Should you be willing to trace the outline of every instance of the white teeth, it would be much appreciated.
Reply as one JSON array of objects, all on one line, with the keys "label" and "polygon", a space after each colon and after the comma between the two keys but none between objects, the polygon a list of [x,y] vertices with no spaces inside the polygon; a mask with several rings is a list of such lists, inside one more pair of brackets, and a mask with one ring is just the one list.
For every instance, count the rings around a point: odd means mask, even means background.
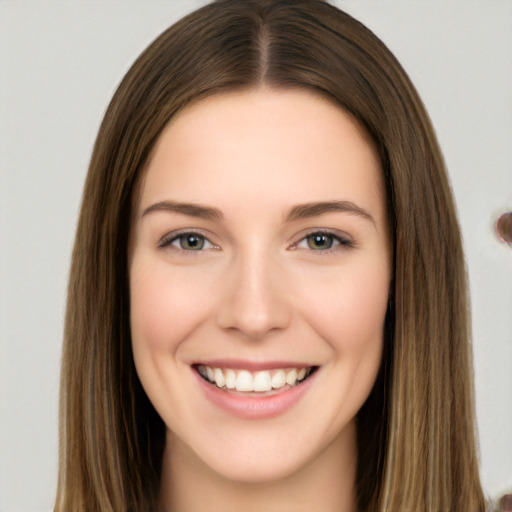
[{"label": "white teeth", "polygon": [[225,379],[224,374],[220,368],[215,368],[213,372],[213,379],[216,383],[218,387],[223,387],[225,384]]},{"label": "white teeth", "polygon": [[227,369],[225,373],[225,384],[228,389],[234,389],[236,386],[236,375],[234,370],[231,370]]},{"label": "white teeth", "polygon": [[260,371],[253,373],[247,370],[242,370],[224,369],[217,367],[213,368],[205,365],[198,365],[197,369],[200,374],[212,383],[216,384],[217,387],[231,390],[235,389],[240,392],[267,392],[273,389],[280,389],[287,385],[294,386],[306,378],[310,373],[311,368],[289,369],[290,370],[280,369],[267,371],[267,370]]},{"label": "white teeth", "polygon": [[253,380],[252,376],[250,372],[243,369],[238,375],[236,379],[236,391],[243,391],[247,392],[249,391],[253,391]]},{"label": "white teeth", "polygon": [[286,383],[290,385],[296,384],[295,383],[297,379],[297,371],[294,369],[287,373],[286,378]]},{"label": "white teeth", "polygon": [[277,389],[281,388],[282,387],[286,384],[286,374],[284,370],[279,370],[272,376],[271,385],[272,383],[272,388]]},{"label": "white teeth", "polygon": [[259,392],[270,391],[272,388],[272,380],[268,371],[260,371],[254,376],[253,381],[253,390]]}]

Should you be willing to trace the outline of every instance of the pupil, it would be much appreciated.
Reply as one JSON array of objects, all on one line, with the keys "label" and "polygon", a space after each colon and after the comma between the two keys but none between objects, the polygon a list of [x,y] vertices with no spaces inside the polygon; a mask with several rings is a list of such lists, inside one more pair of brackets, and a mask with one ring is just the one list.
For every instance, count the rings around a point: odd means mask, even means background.
[{"label": "pupil", "polygon": [[317,249],[315,250],[324,249],[329,249],[332,245],[332,236],[325,234],[317,234],[309,236],[309,242],[308,244],[311,249]]}]

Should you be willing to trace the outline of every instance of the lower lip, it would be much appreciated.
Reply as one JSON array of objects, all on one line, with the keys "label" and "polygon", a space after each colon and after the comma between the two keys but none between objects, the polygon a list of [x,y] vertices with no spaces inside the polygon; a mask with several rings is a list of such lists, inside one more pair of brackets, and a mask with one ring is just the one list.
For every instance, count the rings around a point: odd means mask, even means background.
[{"label": "lower lip", "polygon": [[194,371],[201,387],[207,398],[215,405],[227,412],[237,417],[244,419],[269,419],[282,414],[293,407],[304,395],[309,389],[318,372],[314,373],[304,381],[298,385],[276,394],[259,397],[253,395],[249,396],[245,396],[223,390],[203,379],[198,373]]}]

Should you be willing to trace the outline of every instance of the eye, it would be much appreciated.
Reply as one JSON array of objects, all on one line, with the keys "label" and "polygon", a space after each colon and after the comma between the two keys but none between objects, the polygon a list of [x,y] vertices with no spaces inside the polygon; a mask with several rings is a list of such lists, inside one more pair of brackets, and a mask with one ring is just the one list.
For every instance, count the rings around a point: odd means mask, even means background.
[{"label": "eye", "polygon": [[334,236],[330,234],[322,233],[315,233],[306,237],[306,241],[309,248],[315,250],[322,250],[331,249],[334,243],[335,243]]},{"label": "eye", "polygon": [[309,234],[301,240],[295,245],[295,248],[308,249],[316,251],[325,251],[334,250],[341,246],[352,246],[352,243],[347,238],[328,232],[318,231],[320,232],[314,232]]},{"label": "eye", "polygon": [[165,247],[170,246],[179,250],[188,251],[196,251],[196,252],[208,249],[212,249],[217,248],[206,237],[198,233],[192,232],[183,232],[179,234],[170,234],[163,238],[159,244],[160,247]]}]

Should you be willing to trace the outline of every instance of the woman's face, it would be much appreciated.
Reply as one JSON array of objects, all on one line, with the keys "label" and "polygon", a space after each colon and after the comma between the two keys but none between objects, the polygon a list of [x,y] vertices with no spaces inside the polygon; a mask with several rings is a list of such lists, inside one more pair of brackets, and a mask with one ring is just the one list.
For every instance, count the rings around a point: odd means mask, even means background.
[{"label": "woman's face", "polygon": [[133,221],[129,256],[130,272],[131,327],[136,368],[145,391],[168,428],[167,443],[184,464],[195,464],[229,478],[246,481],[266,481],[286,476],[334,454],[343,453],[355,444],[355,417],[373,386],[381,360],[384,324],[390,280],[390,255],[384,189],[378,155],[365,132],[344,111],[306,90],[259,90],[213,96],[186,108],[173,119],[160,138],[147,167]]}]

